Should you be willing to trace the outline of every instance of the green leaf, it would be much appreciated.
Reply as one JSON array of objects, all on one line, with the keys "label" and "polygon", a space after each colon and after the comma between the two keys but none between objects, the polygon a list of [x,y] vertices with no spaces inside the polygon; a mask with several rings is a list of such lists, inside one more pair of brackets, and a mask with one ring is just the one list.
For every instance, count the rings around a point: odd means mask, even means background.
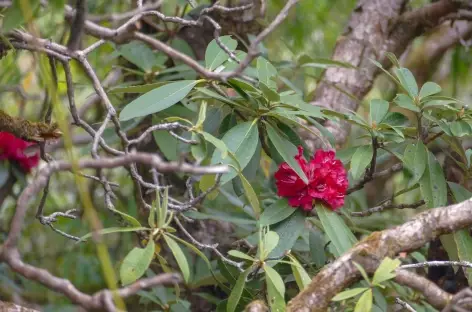
[{"label": "green leaf", "polygon": [[[149,212],[148,220],[148,224],[151,228],[155,228],[157,224],[156,222],[157,216],[157,212],[156,201],[153,201],[151,208]],[[157,196],[159,196],[159,191],[156,191]]]},{"label": "green leaf", "polygon": [[225,143],[221,140],[208,133],[202,131],[202,132],[199,133],[205,138],[205,140],[209,142],[213,145],[219,150],[221,154],[221,158],[225,159],[226,158],[228,153],[228,149]]},{"label": "green leaf", "polygon": [[239,175],[238,175],[242,183],[245,195],[250,204],[253,209],[256,219],[259,219],[261,212],[259,200],[252,186],[246,178],[241,172]]},{"label": "green leaf", "polygon": [[[144,231],[150,231],[150,229],[146,227],[142,227],[140,224],[140,226],[126,227],[113,227],[102,229],[97,232],[98,235],[103,235],[117,233],[129,232]],[[84,241],[89,238],[93,236],[93,232],[90,232],[80,238],[79,242]]]},{"label": "green leaf", "polygon": [[323,69],[331,67],[336,67],[347,68],[356,69],[357,67],[351,64],[346,62],[342,62],[334,60],[322,58],[313,58],[312,61],[313,62],[305,63],[300,67],[320,68],[324,68]]},{"label": "green leaf", "polygon": [[[214,38],[208,46],[205,53],[205,60],[206,68],[212,71],[214,70],[222,64],[227,60],[228,60],[229,56],[218,44]],[[231,38],[231,36],[221,36],[220,40],[232,53],[236,49],[237,45],[237,41]]]},{"label": "green leaf", "polygon": [[167,58],[168,57],[159,52],[155,52],[146,44],[142,42],[138,41],[131,41],[129,43],[117,46],[117,50],[121,56],[137,66],[145,72],[151,72],[152,68],[157,65],[163,65]]},{"label": "green leaf", "polygon": [[286,311],[286,307],[284,295],[281,295],[279,291],[272,280],[266,275],[267,296],[267,300],[269,304],[270,310],[270,311],[277,312],[284,312]]},{"label": "green leaf", "polygon": [[[21,1],[12,1],[12,3],[3,14],[2,24],[1,29],[2,33],[8,32],[22,25],[26,22],[28,22],[32,20],[39,7],[40,1],[38,0],[29,0],[29,8],[22,8]],[[30,12],[34,15],[30,16],[25,16],[25,13],[27,13]]]},{"label": "green leaf", "polygon": [[118,210],[114,209],[109,209],[113,212],[118,214],[124,218],[129,224],[134,226],[135,227],[140,227],[142,226],[140,222],[132,216]]},{"label": "green leaf", "polygon": [[279,242],[275,249],[269,254],[269,258],[276,258],[280,257],[287,251],[292,249],[299,236],[305,231],[305,217],[300,210],[296,210],[291,216],[280,223],[271,230],[275,232],[279,235]]},{"label": "green leaf", "polygon": [[444,100],[430,100],[430,98],[428,98],[428,100],[423,102],[422,105],[423,110],[425,110],[437,108],[444,109],[455,110],[454,108],[449,105],[455,103],[458,101]]},{"label": "green leaf", "polygon": [[361,287],[363,288],[355,288],[343,291],[339,293],[330,300],[334,301],[342,301],[356,296],[364,292],[370,288]]},{"label": "green leaf", "polygon": [[431,152],[429,152],[428,156],[425,160],[427,161],[426,169],[423,176],[419,181],[421,192],[426,203],[429,208],[434,208],[446,205],[447,199],[447,187],[446,182],[443,171],[439,163]]},{"label": "green leaf", "polygon": [[328,139],[330,145],[333,147],[336,145],[336,140],[331,132],[329,131],[322,125],[318,122],[312,118],[307,118],[308,121],[321,133],[323,137]]},{"label": "green leaf", "polygon": [[188,94],[199,81],[200,80],[185,80],[181,81],[170,83],[153,90],[139,97],[124,107],[120,114],[120,120],[122,121],[159,112],[177,103],[186,97]]},{"label": "green leaf", "polygon": [[264,236],[263,252],[261,254],[261,261],[265,260],[272,250],[278,245],[279,241],[279,236],[276,232],[272,231],[268,231]]},{"label": "green leaf", "polygon": [[228,299],[227,308],[226,312],[234,312],[238,304],[246,282],[246,279],[249,274],[253,269],[252,267],[248,267],[244,272],[240,274],[234,286]]},{"label": "green leaf", "polygon": [[395,277],[395,269],[398,268],[401,263],[402,262],[398,259],[392,259],[388,257],[384,258],[375,272],[373,278],[372,283],[377,285],[383,282],[393,278]]},{"label": "green leaf", "polygon": [[268,61],[264,58],[260,56],[257,60],[257,66],[258,80],[270,88],[275,89],[276,87],[276,82],[271,78],[273,78],[277,75],[277,71],[275,67]]},{"label": "green leaf", "polygon": [[290,216],[297,210],[290,206],[289,205],[287,199],[281,198],[265,209],[261,215],[259,221],[259,227],[268,226],[277,223],[284,220]]},{"label": "green leaf", "polygon": [[298,162],[294,158],[298,153],[297,149],[291,142],[287,140],[279,134],[277,130],[270,124],[266,123],[266,127],[268,136],[270,140],[273,144],[278,152],[287,163],[298,175],[305,183],[308,183],[308,179],[305,174],[302,170]]},{"label": "green leaf", "polygon": [[324,237],[320,231],[313,229],[309,232],[309,249],[310,247],[311,260],[315,263],[316,267],[320,268],[324,266],[326,264],[325,245]]},{"label": "green leaf", "polygon": [[293,263],[293,265],[291,265],[293,274],[296,282],[300,291],[302,291],[310,284],[311,280],[310,276],[308,274],[301,264],[298,261],[292,254],[287,255],[291,260]]},{"label": "green leaf", "polygon": [[122,87],[114,87],[107,91],[108,94],[132,93],[146,93],[157,88],[167,84],[170,82],[166,81],[161,81],[163,82],[158,82],[154,83],[139,85],[134,85]]},{"label": "green leaf", "polygon": [[336,212],[332,211],[318,202],[315,206],[316,211],[319,218],[323,227],[325,233],[331,241],[335,251],[335,256],[339,257],[345,252],[351,248],[357,241],[354,235],[351,231],[347,226],[342,218]]},{"label": "green leaf", "polygon": [[280,295],[283,296],[285,295],[285,285],[280,275],[278,274],[276,270],[269,266],[265,264],[264,265],[263,267],[266,274],[266,278],[270,280],[273,284]]},{"label": "green leaf", "polygon": [[407,169],[413,173],[413,180],[411,181],[411,185],[416,184],[421,178],[426,170],[426,166],[428,154],[428,150],[424,144],[420,140],[415,144],[410,144],[405,148],[404,155],[404,163]]},{"label": "green leaf", "polygon": [[456,121],[452,122],[449,124],[450,128],[451,131],[454,136],[459,137],[467,136],[472,134],[472,130],[471,127],[466,121],[460,120],[461,121]]},{"label": "green leaf", "polygon": [[371,312],[372,309],[373,299],[372,289],[369,289],[360,297],[356,305],[354,312]]},{"label": "green leaf", "polygon": [[359,264],[357,262],[353,261],[353,263],[359,271],[364,279],[364,281],[360,283],[362,283],[364,285],[366,282],[368,286],[370,284],[370,280],[367,273],[363,267]]},{"label": "green leaf", "polygon": [[152,260],[155,249],[155,245],[153,240],[149,240],[145,248],[144,249],[135,247],[130,251],[124,259],[121,265],[120,270],[120,276],[122,284],[125,285],[131,284],[141,277],[145,273],[149,266]]},{"label": "green leaf", "polygon": [[[455,232],[454,235],[454,240],[456,243],[459,260],[464,261],[470,261],[472,258],[472,239],[467,229],[463,229]],[[472,197],[472,193],[462,186],[458,184],[452,182],[448,182],[449,187],[456,203],[459,203],[467,200]],[[464,270],[467,276],[469,282],[469,286],[472,286],[472,270],[468,269]]]},{"label": "green leaf", "polygon": [[256,259],[240,251],[236,250],[230,250],[229,252],[228,250],[228,254],[234,257],[246,260],[252,261],[252,262],[256,261]]},{"label": "green leaf", "polygon": [[437,84],[433,82],[426,82],[422,87],[419,94],[420,99],[422,99],[431,95],[433,95],[441,92],[442,90],[442,88]]},{"label": "green leaf", "polygon": [[192,133],[192,140],[194,140],[198,142],[198,144],[197,145],[193,145],[190,147],[192,155],[196,160],[201,162],[202,161],[206,158],[207,154],[207,142],[203,137],[203,136],[197,133]]},{"label": "green leaf", "polygon": [[374,121],[377,125],[381,123],[387,114],[389,109],[389,102],[379,99],[374,99],[370,101],[370,117],[372,124]]},{"label": "green leaf", "polygon": [[166,243],[169,247],[182,273],[183,278],[186,283],[188,283],[189,282],[190,270],[188,262],[186,257],[179,245],[176,243],[174,239],[169,236],[170,235],[165,234],[163,236]]},{"label": "green leaf", "polygon": [[[247,166],[254,154],[257,148],[259,139],[258,129],[256,120],[238,124],[237,126],[231,129],[224,135],[222,139],[229,151],[233,153],[239,164],[236,164],[234,160],[230,158],[223,158],[224,155],[218,150],[214,151],[211,161],[212,164],[222,163],[223,164],[229,164],[238,167],[242,170]],[[221,179],[221,186],[233,179],[239,173],[231,167],[230,172],[224,174]]]},{"label": "green leaf", "polygon": [[383,120],[381,124],[381,125],[385,124],[391,126],[403,126],[408,122],[408,118],[404,115],[398,112],[389,112]]},{"label": "green leaf", "polygon": [[164,191],[164,195],[162,201],[162,205],[160,202],[160,193],[158,190],[157,195],[157,199],[158,203],[157,206],[158,218],[157,223],[159,228],[163,228],[166,222],[167,215],[168,211],[168,197],[169,199],[168,192],[168,188],[166,187]]},{"label": "green leaf", "polygon": [[270,102],[277,102],[280,100],[280,96],[279,95],[276,91],[265,84],[266,83],[260,82],[259,85],[259,87],[263,93],[266,99]]},{"label": "green leaf", "polygon": [[420,112],[420,110],[414,103],[412,99],[408,96],[404,94],[399,94],[395,97],[394,102],[399,106],[415,112]]},{"label": "green leaf", "polygon": [[365,145],[359,147],[352,156],[350,169],[354,180],[357,180],[364,174],[366,169],[372,161],[373,153],[373,149],[372,145]]},{"label": "green leaf", "polygon": [[394,73],[395,73],[404,89],[406,89],[411,97],[414,98],[418,96],[418,87],[415,79],[412,73],[406,68],[394,68]]}]

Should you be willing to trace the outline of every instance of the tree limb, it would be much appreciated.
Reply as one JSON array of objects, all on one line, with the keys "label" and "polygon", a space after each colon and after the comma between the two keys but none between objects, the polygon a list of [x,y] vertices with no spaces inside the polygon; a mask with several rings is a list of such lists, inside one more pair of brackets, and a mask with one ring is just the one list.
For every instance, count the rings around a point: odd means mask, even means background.
[{"label": "tree limb", "polygon": [[[472,225],[472,198],[461,203],[449,206],[433,209],[418,215],[410,221],[391,229],[373,233],[325,268],[313,278],[307,288],[290,301],[287,311],[303,312],[308,311],[325,311],[332,298],[339,292],[350,285],[358,279],[360,275],[352,261],[355,261],[363,265],[373,259],[378,262],[385,257],[395,257],[399,252],[416,250],[436,237],[446,233],[450,233],[468,226]],[[439,300],[441,298],[445,299],[444,294],[438,300],[431,302],[434,306],[442,308],[447,304],[447,300]],[[440,293],[435,290],[436,295],[432,295],[432,299]],[[418,283],[418,287],[424,287],[423,283]],[[432,290],[431,285],[427,290]]]}]

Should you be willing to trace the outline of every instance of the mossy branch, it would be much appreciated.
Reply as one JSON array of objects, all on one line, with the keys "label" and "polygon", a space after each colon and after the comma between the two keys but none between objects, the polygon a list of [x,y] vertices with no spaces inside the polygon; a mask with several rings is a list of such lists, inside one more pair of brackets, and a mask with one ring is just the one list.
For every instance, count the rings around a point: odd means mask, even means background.
[{"label": "mossy branch", "polygon": [[0,131],[4,132],[8,132],[26,141],[39,143],[48,140],[60,138],[62,134],[58,127],[57,123],[51,123],[51,124],[40,122],[34,122],[21,118],[11,116],[6,113],[2,110],[0,110]]}]

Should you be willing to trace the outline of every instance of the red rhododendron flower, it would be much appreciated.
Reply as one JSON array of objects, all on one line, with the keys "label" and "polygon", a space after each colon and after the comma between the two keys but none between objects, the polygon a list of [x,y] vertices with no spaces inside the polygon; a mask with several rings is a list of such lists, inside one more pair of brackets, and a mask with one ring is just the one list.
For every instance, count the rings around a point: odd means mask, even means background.
[{"label": "red rhododendron flower", "polygon": [[293,207],[300,207],[307,212],[313,209],[313,200],[320,200],[329,206],[334,210],[344,205],[344,199],[348,186],[348,182],[347,173],[341,161],[335,158],[335,152],[331,151],[317,150],[313,158],[308,163],[303,156],[303,149],[300,145],[298,148],[298,154],[295,158],[308,179],[308,184],[304,182],[290,166],[285,162],[281,164],[278,170],[275,174],[276,184],[279,196],[288,198],[289,205]]},{"label": "red rhododendron flower", "polygon": [[8,160],[14,162],[19,165],[22,170],[26,173],[30,173],[31,169],[37,166],[39,162],[39,153],[35,152],[31,155],[28,153],[25,154],[25,149],[34,144],[23,140],[17,137],[10,133],[6,132],[0,132],[0,160]]}]

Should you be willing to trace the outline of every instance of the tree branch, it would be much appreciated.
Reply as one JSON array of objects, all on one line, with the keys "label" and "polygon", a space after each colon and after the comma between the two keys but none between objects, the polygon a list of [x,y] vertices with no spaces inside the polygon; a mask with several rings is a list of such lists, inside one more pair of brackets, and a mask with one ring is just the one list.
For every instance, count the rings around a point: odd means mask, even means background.
[{"label": "tree branch", "polygon": [[[359,273],[352,261],[355,261],[362,264],[370,259],[374,259],[378,262],[385,257],[395,257],[399,252],[416,250],[433,239],[443,234],[452,232],[472,225],[472,198],[459,204],[429,210],[416,216],[414,219],[394,228],[379,232],[375,232],[357,244],[350,250],[326,267],[312,279],[307,288],[290,301],[287,311],[324,311],[330,302],[331,298],[343,289],[349,286],[359,278]],[[445,295],[438,296],[435,289],[436,302],[429,302],[436,307],[443,308],[447,303]],[[416,287],[424,287],[424,283],[419,283]],[[422,291],[433,289],[430,287]]]}]

